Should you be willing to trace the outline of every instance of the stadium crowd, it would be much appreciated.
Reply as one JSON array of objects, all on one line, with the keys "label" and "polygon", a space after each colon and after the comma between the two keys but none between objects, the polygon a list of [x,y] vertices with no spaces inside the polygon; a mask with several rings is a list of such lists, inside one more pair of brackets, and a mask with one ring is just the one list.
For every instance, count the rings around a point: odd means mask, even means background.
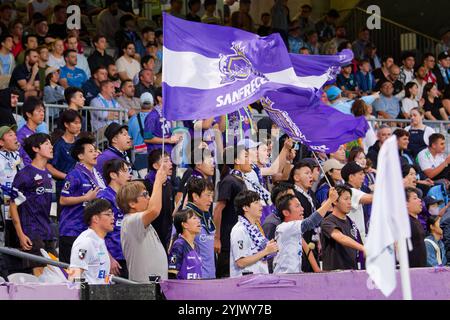
[{"label": "stadium crowd", "polygon": [[[161,118],[163,105],[161,84],[163,35],[161,21],[142,26],[142,18],[134,15],[130,1],[106,0],[105,7],[97,0],[68,1],[32,0],[21,7],[14,1],[2,1],[0,9],[0,178],[2,204],[1,227],[4,245],[38,255],[42,248],[70,265],[70,279],[84,278],[91,283],[109,283],[111,274],[147,283],[150,277],[185,279],[207,279],[239,276],[250,273],[292,273],[355,269],[364,269],[364,245],[369,227],[379,149],[392,134],[397,138],[408,211],[411,223],[413,249],[409,254],[410,267],[443,266],[450,257],[450,217],[448,199],[450,157],[446,151],[446,136],[424,124],[423,120],[448,120],[450,112],[450,29],[443,33],[434,53],[403,52],[401,61],[395,61],[389,52],[378,53],[367,29],[362,29],[354,42],[347,40],[345,26],[337,24],[340,13],[331,9],[320,22],[311,20],[312,6],[303,4],[297,13],[290,13],[285,0],[276,0],[270,12],[262,14],[259,24],[250,14],[251,0],[240,0],[238,11],[230,12],[235,0],[226,0],[223,14],[216,9],[216,0],[189,0],[189,13],[184,17],[180,0],[171,0],[171,15],[200,23],[228,25],[264,36],[277,32],[282,36],[290,52],[300,54],[334,54],[346,48],[353,50],[355,57],[351,64],[343,67],[334,84],[324,87],[323,101],[342,112],[368,118],[370,127],[365,137],[345,144],[332,154],[313,153],[305,146],[291,140],[267,117],[261,117],[262,107],[258,102],[227,115],[175,123]],[[43,264],[2,255],[0,269],[3,276],[16,272],[29,272],[39,276],[43,271]],[[81,29],[68,30],[66,7],[71,4],[81,5],[84,17]],[[107,146],[95,140],[94,133],[106,140]],[[121,109],[127,110],[125,120],[118,117]],[[393,120],[377,126],[375,119]],[[410,119],[406,127],[396,119]],[[95,27],[95,33],[90,32],[87,23]],[[44,121],[46,113],[53,125]],[[85,105],[95,109],[86,112]],[[56,104],[65,108],[47,107]]]}]

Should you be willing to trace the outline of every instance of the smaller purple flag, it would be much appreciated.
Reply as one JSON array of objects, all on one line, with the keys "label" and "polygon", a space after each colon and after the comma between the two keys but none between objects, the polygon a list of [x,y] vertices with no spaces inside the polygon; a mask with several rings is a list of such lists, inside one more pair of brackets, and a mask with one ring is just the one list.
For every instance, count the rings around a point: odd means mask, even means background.
[{"label": "smaller purple flag", "polygon": [[[335,82],[336,78],[340,71],[342,66],[350,64],[354,57],[353,53],[350,49],[346,49],[335,55],[313,55],[289,54],[295,72],[298,77],[303,79],[314,78],[319,78],[326,77],[326,84],[331,84]],[[319,81],[318,83],[323,85],[323,81]]]},{"label": "smaller purple flag", "polygon": [[293,139],[307,145],[311,150],[326,153],[331,153],[336,151],[341,145],[365,136],[368,127],[368,123],[364,117],[355,117],[351,115],[347,115],[331,107],[324,104],[318,99],[311,100],[306,93],[299,92],[295,92],[287,88],[276,91],[270,91],[260,100],[265,110],[271,119]]}]

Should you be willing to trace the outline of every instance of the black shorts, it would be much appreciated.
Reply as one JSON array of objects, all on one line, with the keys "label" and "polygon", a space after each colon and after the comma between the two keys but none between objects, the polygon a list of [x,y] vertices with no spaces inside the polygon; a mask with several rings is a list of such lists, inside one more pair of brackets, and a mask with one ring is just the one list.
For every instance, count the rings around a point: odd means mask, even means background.
[{"label": "black shorts", "polygon": [[[53,255],[57,256],[56,247],[56,241],[52,240],[32,239],[31,238],[32,244],[33,242],[32,249],[28,251],[23,251],[37,256],[43,257],[41,253],[40,249],[43,249],[49,253],[53,254]],[[26,269],[31,269],[39,267],[44,267],[47,265],[42,263],[33,261],[31,260],[24,259],[23,262],[23,268]]]}]

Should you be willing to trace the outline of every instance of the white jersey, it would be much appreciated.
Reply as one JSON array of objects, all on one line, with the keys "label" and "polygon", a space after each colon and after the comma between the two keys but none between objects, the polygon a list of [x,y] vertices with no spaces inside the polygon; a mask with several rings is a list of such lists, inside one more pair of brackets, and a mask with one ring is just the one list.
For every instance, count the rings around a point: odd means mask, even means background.
[{"label": "white jersey", "polygon": [[269,273],[268,268],[267,262],[260,260],[253,264],[242,269],[237,266],[236,261],[241,258],[248,257],[254,255],[258,253],[258,249],[250,237],[244,225],[239,221],[238,221],[232,229],[230,237],[230,277],[237,277],[242,276],[242,272],[251,272],[254,274]]},{"label": "white jersey", "polygon": [[83,276],[89,284],[109,284],[110,275],[109,277],[110,269],[110,258],[104,240],[97,235],[94,230],[89,228],[80,234],[75,241],[72,247],[70,263],[70,268],[79,268],[84,270]]},{"label": "white jersey", "polygon": [[9,206],[10,198],[8,194],[8,190],[12,190],[12,184],[15,177],[18,171],[24,167],[23,162],[18,152],[0,151],[0,185],[2,188],[1,193],[3,196],[4,203],[2,212],[4,213],[4,217],[8,220],[12,220],[9,214]]},{"label": "white jersey", "polygon": [[303,220],[295,220],[297,221],[284,222],[277,226],[275,233],[275,237],[279,250],[278,254],[274,257],[274,273],[297,273],[302,272],[302,224]]},{"label": "white jersey", "polygon": [[430,169],[434,169],[436,168],[444,162],[445,162],[446,158],[445,154],[438,154],[434,157],[431,153],[429,149],[430,148],[427,148],[423,150],[417,155],[417,161],[419,165],[423,172],[424,171]]}]

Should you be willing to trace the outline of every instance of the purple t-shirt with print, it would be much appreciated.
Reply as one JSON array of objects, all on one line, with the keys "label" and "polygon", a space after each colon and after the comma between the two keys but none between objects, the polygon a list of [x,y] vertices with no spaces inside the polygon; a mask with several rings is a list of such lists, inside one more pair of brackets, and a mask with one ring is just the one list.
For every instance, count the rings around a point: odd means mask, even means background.
[{"label": "purple t-shirt with print", "polygon": [[[36,239],[47,240],[52,240],[54,236],[51,229],[50,213],[53,189],[52,188],[52,177],[50,173],[47,169],[43,170],[37,168],[31,165],[28,165],[17,173],[12,184],[13,190],[11,199],[26,200],[18,206],[18,210],[21,224],[24,233],[32,240]],[[20,192],[26,198],[24,199],[21,197]]]},{"label": "purple t-shirt with print", "polygon": [[32,161],[30,157],[26,152],[23,146],[24,146],[24,140],[30,136],[36,133],[36,132],[32,130],[26,125],[25,125],[17,131],[17,139],[20,144],[19,154],[22,159],[25,166],[31,164]]},{"label": "purple t-shirt with print", "polygon": [[180,236],[173,244],[168,257],[169,262],[168,267],[169,271],[171,270],[178,271],[177,275],[177,279],[186,280],[201,279],[202,275],[202,260],[198,252],[190,246],[190,245],[185,239]]},{"label": "purple t-shirt with print", "polygon": [[[164,127],[162,127],[163,123],[161,121],[161,116],[159,112],[161,106],[156,106],[147,116],[144,122],[144,131],[147,133],[151,133],[154,137],[163,138],[163,136],[168,140],[171,136],[171,125],[170,121],[164,121]],[[147,150],[149,154],[153,150],[158,149],[162,149],[162,144],[151,144],[147,143]],[[170,155],[174,145],[166,143],[165,146],[165,151]]]}]

